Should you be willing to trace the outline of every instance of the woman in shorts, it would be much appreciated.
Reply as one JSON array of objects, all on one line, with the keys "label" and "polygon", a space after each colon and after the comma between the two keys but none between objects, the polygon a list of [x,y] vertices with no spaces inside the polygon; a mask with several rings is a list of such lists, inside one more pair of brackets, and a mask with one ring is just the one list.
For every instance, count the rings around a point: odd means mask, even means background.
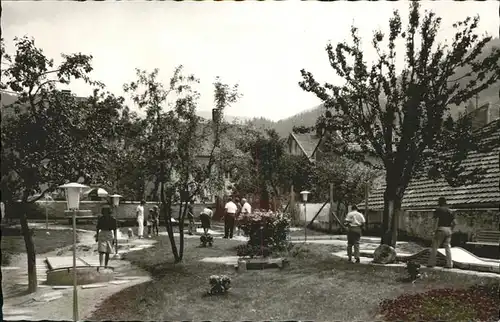
[{"label": "woman in shorts", "polygon": [[110,206],[104,206],[101,210],[102,215],[98,218],[96,230],[96,242],[98,242],[99,261],[101,266],[107,267],[109,262],[110,253],[114,253],[114,246],[116,243],[117,237],[117,223],[116,219],[112,215]]}]

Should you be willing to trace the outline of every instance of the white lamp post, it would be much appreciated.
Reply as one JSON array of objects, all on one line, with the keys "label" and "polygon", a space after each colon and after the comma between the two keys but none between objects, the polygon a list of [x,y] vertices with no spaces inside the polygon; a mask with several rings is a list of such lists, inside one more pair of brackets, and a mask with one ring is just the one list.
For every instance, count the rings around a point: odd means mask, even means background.
[{"label": "white lamp post", "polygon": [[68,210],[73,210],[73,320],[78,322],[78,308],[77,285],[76,259],[76,241],[77,243],[76,234],[76,213],[79,208],[80,196],[83,188],[88,188],[87,186],[77,183],[70,183],[63,185],[59,186],[59,188],[64,188],[67,201]]},{"label": "white lamp post", "polygon": [[308,241],[307,240],[307,216],[306,205],[308,198],[308,194],[310,194],[310,192],[305,190],[300,192],[304,205],[304,226],[305,238],[304,242]]}]

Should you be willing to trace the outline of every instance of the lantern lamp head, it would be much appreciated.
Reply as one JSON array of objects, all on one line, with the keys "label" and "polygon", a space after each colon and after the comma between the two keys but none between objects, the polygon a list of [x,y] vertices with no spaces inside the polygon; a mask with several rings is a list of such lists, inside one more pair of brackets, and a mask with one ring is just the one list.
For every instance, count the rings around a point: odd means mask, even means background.
[{"label": "lantern lamp head", "polygon": [[111,198],[112,204],[114,207],[118,207],[119,203],[119,201],[122,196],[117,194],[114,194],[109,196]]},{"label": "lantern lamp head", "polygon": [[61,188],[65,189],[65,194],[66,196],[68,209],[72,210],[73,209],[79,209],[80,195],[83,188],[87,188],[89,187],[78,183],[68,183],[60,186],[58,187]]},{"label": "lantern lamp head", "polygon": [[300,192],[300,193],[302,197],[303,202],[307,202],[308,198],[308,195],[311,193],[308,191],[304,191],[306,190]]}]

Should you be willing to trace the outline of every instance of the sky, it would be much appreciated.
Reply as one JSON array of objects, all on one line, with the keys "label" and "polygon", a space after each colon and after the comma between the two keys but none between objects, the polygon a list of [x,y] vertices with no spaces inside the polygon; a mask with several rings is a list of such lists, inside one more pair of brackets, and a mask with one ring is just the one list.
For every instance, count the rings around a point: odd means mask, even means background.
[{"label": "sky", "polygon": [[[321,104],[314,94],[303,91],[298,84],[301,79],[300,70],[304,68],[313,73],[318,81],[336,83],[340,81],[331,68],[325,50],[327,43],[335,44],[349,39],[351,25],[358,26],[368,63],[375,59],[370,42],[374,30],[388,31],[388,21],[395,9],[402,15],[403,27],[407,24],[408,1],[386,2],[346,2],[306,2],[290,0],[281,2],[175,2],[171,1],[161,2],[124,1],[116,2],[32,1],[3,1],[2,28],[8,51],[13,51],[13,37],[27,35],[35,38],[36,45],[44,50],[47,56],[56,60],[63,53],[80,52],[93,55],[93,78],[102,81],[112,93],[129,97],[123,91],[123,84],[135,80],[135,67],[151,71],[155,68],[160,68],[160,79],[167,84],[175,67],[182,64],[186,73],[191,73],[201,80],[196,89],[200,92],[199,110],[210,111],[213,107],[213,81],[219,75],[224,83],[238,84],[242,98],[226,110],[226,114],[241,117],[264,117],[274,120],[285,118]],[[423,9],[432,10],[443,19],[439,40],[444,41],[453,37],[452,24],[470,15],[479,15],[481,20],[477,31],[499,37],[499,2],[495,1],[434,1],[421,2]],[[91,89],[83,83],[75,82],[68,87],[78,95],[90,95]]]}]

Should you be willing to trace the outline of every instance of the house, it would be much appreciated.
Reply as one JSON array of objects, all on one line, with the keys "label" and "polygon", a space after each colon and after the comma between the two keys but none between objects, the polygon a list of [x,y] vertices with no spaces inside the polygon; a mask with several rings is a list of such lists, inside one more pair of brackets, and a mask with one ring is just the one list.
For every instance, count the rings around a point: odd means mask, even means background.
[{"label": "house", "polygon": [[[412,179],[405,192],[401,206],[402,214],[399,220],[399,228],[411,236],[427,239],[431,238],[433,230],[433,211],[436,206],[439,197],[445,197],[449,206],[456,211],[457,224],[455,231],[465,235],[464,240],[470,240],[474,234],[481,230],[498,230],[500,223],[500,214],[499,210],[500,198],[500,146],[489,152],[471,151],[464,162],[465,171],[471,171],[479,168],[485,171],[483,179],[476,183],[452,188],[444,179],[435,180],[429,179],[426,175]],[[477,132],[489,133],[483,142],[500,142],[500,133],[499,104],[491,104],[487,103],[479,108],[467,111],[473,116],[473,126]],[[367,221],[372,224],[381,223],[384,206],[384,198],[385,182],[371,193],[368,200],[368,209],[366,213],[364,202],[358,207],[367,214]]]},{"label": "house", "polygon": [[316,153],[323,139],[323,135],[318,131],[311,133],[298,133],[290,132],[287,142],[287,151],[289,155],[294,155],[298,156],[303,155],[307,157],[311,161],[316,160]]},{"label": "house", "polygon": [[[402,209],[422,209],[435,207],[438,197],[445,197],[449,205],[455,208],[480,208],[497,207],[500,203],[500,192],[499,188],[500,176],[499,160],[500,148],[496,147],[492,152],[470,152],[464,163],[467,172],[477,168],[485,169],[486,173],[483,180],[476,184],[457,187],[452,187],[443,179],[435,181],[425,176],[412,180],[406,190],[402,203]],[[473,127],[478,131],[487,131],[492,133],[484,140],[495,140],[500,143],[500,123],[498,111],[500,109],[498,104],[494,105],[487,103],[479,108],[468,112],[473,114]],[[384,205],[383,199],[383,195],[385,187],[385,183],[372,193],[369,199],[369,210],[382,210]]]}]

